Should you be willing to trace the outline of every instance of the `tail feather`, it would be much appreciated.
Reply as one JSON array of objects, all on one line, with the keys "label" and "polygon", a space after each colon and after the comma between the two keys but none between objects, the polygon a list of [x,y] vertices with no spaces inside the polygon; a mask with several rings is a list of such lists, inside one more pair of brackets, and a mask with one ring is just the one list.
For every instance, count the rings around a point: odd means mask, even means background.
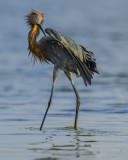
[{"label": "tail feather", "polygon": [[[91,86],[91,81],[92,75],[85,63],[81,62],[79,58],[77,57],[76,56],[77,61],[79,64],[78,68],[80,71],[82,77],[84,81],[85,82],[87,83],[88,82]],[[86,84],[86,86],[87,86],[87,85]],[[87,82],[86,82],[86,81],[87,81]]]}]

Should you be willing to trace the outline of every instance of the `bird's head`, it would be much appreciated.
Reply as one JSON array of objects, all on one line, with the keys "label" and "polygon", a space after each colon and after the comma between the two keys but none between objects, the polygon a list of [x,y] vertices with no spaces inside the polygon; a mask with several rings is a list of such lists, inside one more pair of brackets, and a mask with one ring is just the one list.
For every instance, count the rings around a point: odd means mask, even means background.
[{"label": "bird's head", "polygon": [[26,23],[30,26],[33,27],[35,25],[42,25],[44,21],[43,20],[43,14],[39,11],[32,9],[30,13],[29,14],[25,16]]},{"label": "bird's head", "polygon": [[43,28],[42,27],[42,26],[44,22],[43,17],[43,13],[40,12],[40,11],[33,9],[32,9],[30,13],[27,15],[25,17],[26,22],[28,25],[29,26],[32,28],[36,25],[39,26],[39,27],[45,35]]}]

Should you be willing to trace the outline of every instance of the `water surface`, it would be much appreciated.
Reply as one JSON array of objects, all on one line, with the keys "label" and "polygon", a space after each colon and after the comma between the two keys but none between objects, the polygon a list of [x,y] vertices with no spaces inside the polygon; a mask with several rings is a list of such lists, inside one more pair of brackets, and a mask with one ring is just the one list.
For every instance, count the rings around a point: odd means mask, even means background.
[{"label": "water surface", "polygon": [[[29,160],[60,159],[95,159],[99,160],[102,159],[106,160],[111,159],[115,160],[128,159],[128,82],[128,27],[127,10],[128,0],[109,0],[105,2],[101,0],[94,1],[82,0],[67,0],[63,1],[57,0],[52,1],[48,0],[30,1],[2,0],[0,3],[0,17],[1,21],[0,28],[1,32],[0,37],[0,159],[10,159],[17,160],[24,159]],[[84,45],[89,50],[93,51],[96,57],[100,75],[95,75],[91,86],[85,87],[81,78],[77,78],[73,75],[75,84],[81,97],[81,103],[78,122],[78,129],[76,132],[73,128],[75,116],[75,95],[69,81],[62,72],[57,81],[53,98],[53,102],[45,122],[43,130],[39,132],[39,128],[49,99],[52,82],[52,75],[53,65],[41,64],[37,62],[34,67],[30,57],[28,57],[27,44],[27,35],[29,30],[26,26],[23,17],[31,8],[36,8],[41,10],[44,14],[45,23],[44,28],[49,27],[53,28],[69,36],[78,43]]]}]

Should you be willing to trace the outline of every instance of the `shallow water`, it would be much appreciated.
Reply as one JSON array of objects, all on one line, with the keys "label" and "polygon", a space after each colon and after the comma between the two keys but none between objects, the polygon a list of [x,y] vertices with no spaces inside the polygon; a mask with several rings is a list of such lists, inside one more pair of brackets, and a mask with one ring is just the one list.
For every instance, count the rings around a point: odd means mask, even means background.
[{"label": "shallow water", "polygon": [[[1,21],[0,28],[1,32],[0,37],[0,159],[9,159],[42,160],[46,159],[50,160],[63,159],[94,159],[98,160],[102,159],[107,160],[113,159],[118,160],[123,159],[128,159],[128,82],[128,29],[128,20],[127,18],[128,12],[127,8],[128,4],[128,0],[109,0],[105,2],[98,0],[95,3],[87,0],[64,0],[66,1],[54,0],[34,1],[33,3],[30,1],[2,0],[0,3],[0,15]],[[78,122],[78,129],[76,132],[73,128],[75,115],[75,97],[70,83],[62,72],[57,81],[53,98],[53,102],[46,119],[43,130],[39,131],[40,124],[47,106],[52,83],[52,75],[53,65],[44,65],[37,62],[33,68],[31,57],[28,57],[27,44],[27,38],[28,30],[24,22],[23,16],[28,13],[30,8],[37,8],[44,12],[44,17],[45,21],[44,28],[50,27],[62,32],[94,52],[97,60],[100,75],[95,75],[91,86],[85,87],[81,78],[77,78],[73,76],[75,83],[81,97],[81,103]]]}]

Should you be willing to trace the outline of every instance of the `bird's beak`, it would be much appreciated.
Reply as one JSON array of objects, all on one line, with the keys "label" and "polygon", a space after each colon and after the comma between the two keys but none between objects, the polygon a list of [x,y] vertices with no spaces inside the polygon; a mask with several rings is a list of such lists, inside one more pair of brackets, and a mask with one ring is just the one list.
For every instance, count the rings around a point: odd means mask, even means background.
[{"label": "bird's beak", "polygon": [[46,36],[46,35],[41,25],[39,24],[37,24],[45,36]]}]

